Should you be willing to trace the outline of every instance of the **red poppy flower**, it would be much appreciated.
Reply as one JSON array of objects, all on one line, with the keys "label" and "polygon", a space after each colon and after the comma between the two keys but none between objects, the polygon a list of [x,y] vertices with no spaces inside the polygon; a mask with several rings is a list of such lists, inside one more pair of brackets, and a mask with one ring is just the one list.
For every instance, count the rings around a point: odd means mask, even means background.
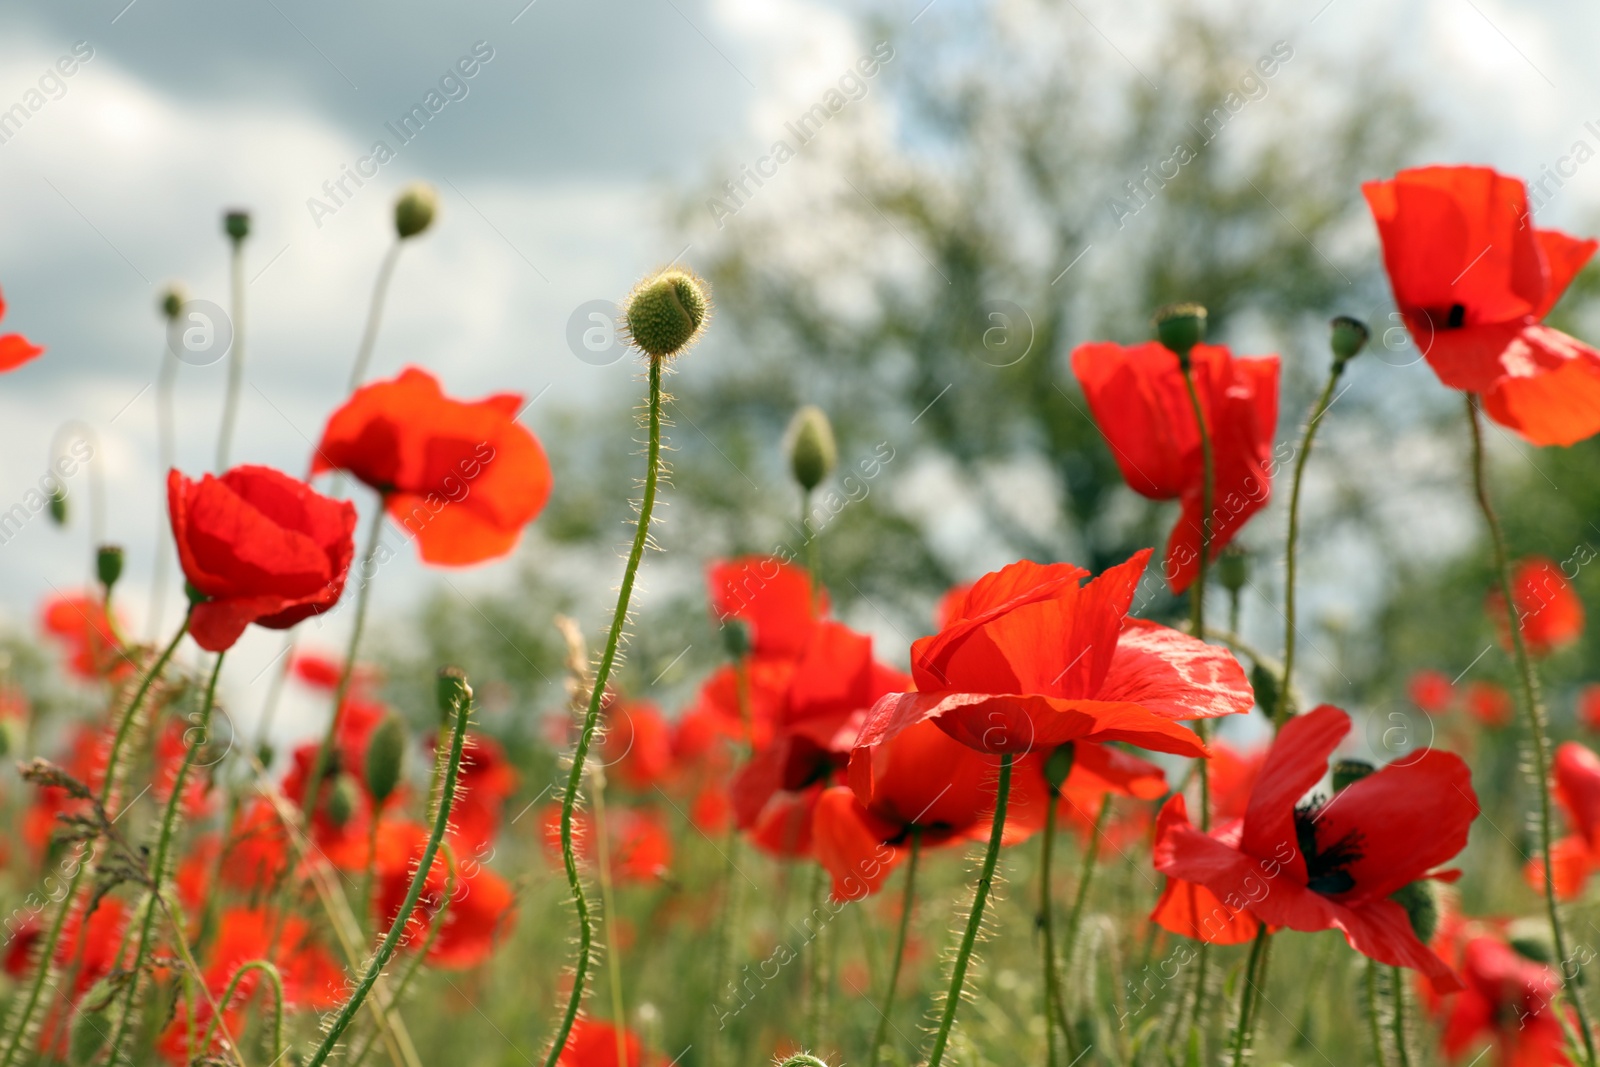
[{"label": "red poppy flower", "polygon": [[1479,809],[1465,762],[1452,754],[1425,749],[1349,785],[1331,800],[1299,801],[1325,774],[1329,758],[1351,727],[1347,713],[1325,705],[1290,719],[1280,731],[1259,774],[1236,840],[1201,832],[1189,823],[1182,795],[1174,796],[1163,810],[1154,859],[1160,872],[1204,886],[1230,907],[1247,909],[1256,920],[1305,932],[1339,928],[1352,948],[1380,962],[1420,970],[1440,992],[1461,988],[1459,979],[1416,935],[1405,910],[1389,896],[1431,872],[1465,848],[1469,828]]},{"label": "red poppy flower", "polygon": [[[952,842],[988,838],[992,826],[999,756],[981,753],[949,737],[932,722],[924,722],[905,730],[884,744],[852,753],[849,766],[849,786],[825,788],[817,802],[812,831],[813,855],[832,874],[834,899],[842,901],[875,893],[904,856],[912,831],[919,833],[923,845],[933,847]],[[1022,841],[1043,825],[1049,794],[1041,767],[1042,756],[1025,756],[1025,769],[1014,778],[1005,830],[1006,844]]]},{"label": "red poppy flower", "polygon": [[[1584,623],[1584,611],[1580,599],[1555,562],[1543,557],[1531,557],[1518,562],[1512,574],[1512,594],[1524,643],[1530,655],[1542,656],[1576,641],[1581,635]],[[1502,644],[1510,648],[1509,623],[1503,597],[1497,588],[1488,594],[1486,606],[1500,633]]]},{"label": "red poppy flower", "polygon": [[[31,343],[19,333],[0,334],[0,372],[12,370],[32,360],[42,354],[44,349]],[[6,307],[3,297],[0,297],[0,318],[4,317]]]},{"label": "red poppy flower", "polygon": [[1483,725],[1492,728],[1502,728],[1510,724],[1514,717],[1515,707],[1511,694],[1502,686],[1496,683],[1484,681],[1474,681],[1465,687],[1464,704],[1469,714]]},{"label": "red poppy flower", "polygon": [[[338,658],[314,651],[297,651],[291,659],[291,671],[299,681],[312,688],[331,693],[337,689],[339,679],[343,671],[343,664]],[[376,668],[367,664],[357,663],[351,674],[349,685],[349,694],[364,695],[376,688],[381,679]]]},{"label": "red poppy flower", "polygon": [[[110,975],[116,963],[129,914],[126,905],[116,897],[100,898],[85,919],[86,898],[75,904],[64,920],[53,963],[60,973],[74,976],[64,1000],[55,1002],[39,1022],[38,1048],[54,1058],[65,1059],[67,1026],[76,1014],[75,1008],[97,981]],[[39,963],[36,957],[40,938],[44,935],[44,921],[40,915],[31,915],[13,931],[4,958],[5,971],[20,979],[32,973]]]},{"label": "red poppy flower", "polygon": [[1434,716],[1442,715],[1449,710],[1455,695],[1453,684],[1448,676],[1437,670],[1426,669],[1417,671],[1412,675],[1408,683],[1408,694],[1413,704],[1427,715]]},{"label": "red poppy flower", "polygon": [[228,859],[219,869],[223,882],[232,887],[254,895],[263,893],[274,887],[288,870],[290,843],[281,821],[270,803],[265,800],[256,800],[244,808],[227,843]]},{"label": "red poppy flower", "polygon": [[[1154,341],[1132,346],[1098,342],[1081,345],[1072,354],[1073,368],[1094,416],[1129,487],[1151,500],[1181,500],[1182,513],[1169,538],[1165,571],[1173,591],[1184,592],[1198,573],[1204,491],[1203,446],[1177,355]],[[1277,421],[1279,357],[1235,358],[1225,346],[1198,345],[1190,352],[1196,388],[1212,444],[1214,470],[1210,551],[1212,560],[1269,500],[1272,444]]]},{"label": "red poppy flower", "polygon": [[575,1021],[557,1062],[558,1067],[640,1067],[642,1060],[641,1043],[633,1031],[623,1031],[622,1040],[626,1061],[618,1060],[618,1036],[615,1027],[594,1019],[581,1018]]},{"label": "red poppy flower", "polygon": [[1180,721],[1249,711],[1254,699],[1241,667],[1231,654],[1171,629],[1126,615],[1150,554],[1148,549],[1082,585],[1089,573],[1068,564],[1017,563],[979,579],[968,594],[957,619],[937,634],[917,640],[910,651],[916,692],[887,695],[873,707],[855,745],[873,747],[918,723],[930,719],[958,740],[981,751],[1022,753],[1047,750],[1071,741],[1119,741],[1180,755],[1205,755],[1205,746]]},{"label": "red poppy flower", "polygon": [[1473,931],[1474,923],[1461,945],[1452,954],[1466,986],[1459,994],[1439,1001],[1435,1010],[1444,1017],[1440,1051],[1453,1061],[1463,1061],[1487,1040],[1498,1049],[1498,1062],[1509,1067],[1566,1067],[1570,1062],[1564,1053],[1565,1037],[1554,1001],[1560,990],[1560,978],[1552,968],[1519,955],[1500,935]]},{"label": "red poppy flower", "polygon": [[672,729],[655,704],[645,701],[617,701],[610,702],[605,710],[607,727],[602,748],[607,777],[634,791],[644,791],[666,782],[674,770]]},{"label": "red poppy flower", "polygon": [[[513,923],[515,902],[510,886],[475,855],[456,854],[454,888],[437,935],[425,959],[432,965],[450,970],[476,967],[488,959]],[[413,876],[421,862],[429,834],[420,824],[387,819],[380,823],[377,859],[378,886],[373,909],[386,928],[398,918]],[[403,944],[423,945],[443,903],[450,880],[450,866],[443,849],[436,856],[414,913],[408,918]]]},{"label": "red poppy flower", "polygon": [[284,630],[304,619],[334,607],[342,592],[354,552],[353,537],[356,515],[354,505],[322,496],[303,483],[268,467],[240,465],[218,478],[208,474],[195,483],[176,470],[169,472],[168,489],[171,524],[182,567],[190,584],[207,598],[192,609],[190,633],[202,648],[217,653],[232,647],[249,623]]},{"label": "red poppy flower", "polygon": [[42,611],[42,625],[45,632],[59,642],[67,656],[67,662],[72,672],[82,679],[93,681],[107,676],[120,677],[129,673],[133,666],[124,656],[115,635],[115,629],[101,598],[77,593],[54,596],[47,600]]},{"label": "red poppy flower", "polygon": [[1480,166],[1437,166],[1400,171],[1392,180],[1367,182],[1362,188],[1377,225],[1395,301],[1413,337],[1444,386],[1481,395],[1488,415],[1537,445],[1569,445],[1600,431],[1600,351],[1540,323],[1600,244],[1533,227],[1524,182]]},{"label": "red poppy flower", "polygon": [[715,562],[708,567],[707,577],[713,614],[720,625],[734,618],[749,626],[751,653],[756,656],[797,657],[804,649],[812,627],[826,607],[826,595],[814,599],[812,578],[805,569],[769,557],[748,556]]},{"label": "red poppy flower", "polygon": [[[1557,894],[1564,899],[1573,899],[1581,894],[1589,878],[1600,864],[1600,757],[1586,747],[1574,742],[1565,742],[1558,746],[1553,764],[1554,778],[1551,789],[1566,815],[1571,834],[1552,843],[1552,873]],[[1524,874],[1529,886],[1543,891],[1543,861],[1537,858],[1525,865]]]},{"label": "red poppy flower", "polygon": [[504,556],[516,546],[524,527],[540,513],[548,498],[553,480],[545,453],[535,436],[515,420],[525,404],[519,394],[498,394],[470,403],[447,398],[431,373],[409,366],[397,378],[362,386],[331,416],[313,460],[312,475],[335,469],[344,470],[382,494],[388,514],[415,538],[424,562],[464,566]]},{"label": "red poppy flower", "polygon": [[1600,731],[1600,684],[1591,684],[1583,687],[1579,692],[1576,705],[1576,717],[1580,726],[1592,731]]},{"label": "red poppy flower", "polygon": [[[657,813],[644,809],[617,807],[607,810],[608,859],[613,877],[619,882],[651,883],[661,880],[667,872],[672,858],[672,838]],[[562,851],[560,824],[561,804],[551,803],[540,812],[541,839],[552,862],[560,862]],[[574,811],[575,854],[583,864],[593,864],[595,833],[592,819],[588,814]]]},{"label": "red poppy flower", "polygon": [[455,802],[451,814],[451,841],[459,853],[470,854],[488,848],[497,834],[505,801],[514,794],[518,786],[518,776],[502,746],[492,738],[476,733],[469,733],[464,744]]}]

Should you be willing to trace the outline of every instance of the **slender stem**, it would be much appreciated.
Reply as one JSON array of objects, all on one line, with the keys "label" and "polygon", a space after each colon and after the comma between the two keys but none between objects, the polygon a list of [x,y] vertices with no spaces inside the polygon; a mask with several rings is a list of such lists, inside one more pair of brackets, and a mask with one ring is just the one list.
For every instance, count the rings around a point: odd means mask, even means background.
[{"label": "slender stem", "polygon": [[171,531],[164,480],[175,461],[173,394],[179,361],[164,343],[156,388],[158,470],[162,479],[155,557],[150,598],[151,602],[147,631],[153,638],[162,622],[169,581]]},{"label": "slender stem", "polygon": [[352,392],[360,386],[366,375],[375,343],[390,282],[404,241],[397,237],[386,253],[381,263],[374,287],[368,315],[349,380],[348,391]]},{"label": "slender stem", "polygon": [[1410,1067],[1410,1060],[1406,1037],[1405,1008],[1405,990],[1402,971],[1400,967],[1390,967],[1390,991],[1393,1004],[1392,1026],[1399,1067]]},{"label": "slender stem", "polygon": [[[230,979],[219,1002],[223,1009],[227,1006],[244,976],[251,971],[258,971],[265,976],[273,991],[273,1019],[271,1028],[272,1038],[273,1063],[277,1063],[282,1054],[284,1011],[284,993],[282,979],[277,967],[266,959],[254,959],[241,964]],[[189,1054],[191,1060],[201,1057],[204,1051],[209,1048],[220,1018],[220,1013],[213,1013],[198,1047],[191,1043]]]},{"label": "slender stem", "polygon": [[245,289],[242,239],[233,239],[230,258],[232,343],[228,355],[228,376],[217,446],[216,471],[220,473],[227,470],[243,379],[245,351],[244,342],[244,311]]},{"label": "slender stem", "polygon": [[[447,841],[440,846],[449,864],[446,887],[439,909],[434,913],[433,921],[421,946],[413,954],[399,980],[395,985],[390,1001],[391,1006],[399,1004],[431,951],[445,923],[445,914],[453,901],[457,880],[456,864],[449,845]],[[348,1058],[349,1067],[359,1067],[383,1031],[380,1026],[367,1039],[364,1045]],[[388,1018],[388,1013],[381,1009],[373,1014],[380,1020]]]},{"label": "slender stem", "polygon": [[[605,774],[597,765],[592,772],[596,859],[601,889],[601,925],[608,930],[617,917],[609,852],[609,842],[605,800]],[[612,1018],[617,1050],[617,1063],[627,1064],[626,1023],[621,952],[616,931],[612,929],[606,945],[606,968],[611,996]]]},{"label": "slender stem", "polygon": [[1253,1039],[1255,1024],[1255,1009],[1270,957],[1270,933],[1267,923],[1260,923],[1253,943],[1240,993],[1240,1003],[1233,1059],[1233,1067],[1242,1067]]},{"label": "slender stem", "polygon": [[1057,964],[1054,939],[1054,906],[1051,885],[1054,843],[1059,795],[1053,790],[1047,799],[1041,856],[1039,918],[1042,935],[1043,966],[1045,985],[1044,1015],[1045,1019],[1046,1061],[1048,1067],[1056,1067],[1057,1059],[1054,1022],[1054,1009],[1059,997]]},{"label": "slender stem", "polygon": [[876,1067],[881,1061],[891,1014],[896,994],[914,908],[916,875],[920,856],[921,828],[913,827],[911,831],[909,857],[902,900],[902,910],[889,974],[879,1019],[870,1048],[869,1067]]},{"label": "slender stem", "polygon": [[579,944],[569,999],[555,1033],[544,1067],[553,1067],[562,1054],[581,1005],[591,957],[593,934],[589,905],[578,873],[573,834],[573,816],[588,753],[598,722],[609,677],[616,658],[636,577],[648,539],[661,465],[662,358],[651,357],[649,369],[647,468],[634,541],[626,564],[607,641],[597,666],[584,722],[575,747],[562,806],[561,827],[563,863],[579,922]]},{"label": "slender stem", "polygon": [[935,1035],[927,1067],[940,1067],[961,998],[965,978],[994,876],[1002,841],[1009,797],[1014,755],[1007,751],[1001,757],[997,795],[992,829],[976,889],[966,929],[953,964],[951,979],[939,1027]]},{"label": "slender stem", "polygon": [[1365,986],[1368,1012],[1369,1031],[1373,1046],[1374,1064],[1378,1067],[1388,1067],[1387,1056],[1381,1030],[1381,1017],[1377,987],[1377,964],[1369,958],[1367,962]]},{"label": "slender stem", "polygon": [[807,559],[811,582],[811,606],[814,613],[819,613],[823,594],[821,568],[820,543],[816,533],[811,527],[811,492],[807,490],[802,493],[800,518],[802,531],[806,544]]},{"label": "slender stem", "polygon": [[457,703],[450,759],[432,830],[406,896],[377,951],[372,957],[360,982],[327,1031],[307,1067],[322,1067],[390,960],[413,913],[429,876],[446,830],[453,804],[471,706],[471,699],[460,699]]},{"label": "slender stem", "polygon": [[[1484,448],[1476,394],[1467,393],[1468,420],[1472,435],[1472,465],[1475,493],[1491,537],[1493,559],[1508,620],[1508,629],[1519,677],[1521,696],[1530,727],[1539,802],[1539,841],[1544,861],[1542,865],[1544,894],[1557,960],[1572,960],[1567,951],[1565,934],[1554,884],[1552,864],[1551,760],[1542,703],[1537,677],[1523,637],[1512,585],[1504,534],[1489,497],[1486,480]],[[1596,1064],[1596,1050],[1585,1005],[1581,995],[1581,968],[1577,963],[1560,968],[1565,989],[1573,1008],[1587,1063],[1592,1067]]]},{"label": "slender stem", "polygon": [[1296,458],[1289,499],[1284,600],[1285,636],[1282,680],[1277,706],[1273,711],[1274,724],[1280,726],[1288,718],[1292,704],[1290,696],[1297,638],[1296,619],[1296,575],[1301,491],[1304,474],[1317,430],[1332,400],[1334,390],[1344,370],[1344,361],[1335,358],[1324,387],[1303,430],[1299,449]]},{"label": "slender stem", "polygon": [[218,654],[210,675],[194,739],[188,744],[183,760],[176,773],[164,811],[149,874],[150,884],[136,944],[130,978],[110,1045],[109,1063],[118,1064],[124,1037],[134,1013],[135,1001],[149,950],[155,916],[166,873],[168,855],[171,849],[187,778],[201,746],[206,745],[217,684],[226,654]]},{"label": "slender stem", "polygon": [[[826,922],[819,924],[804,948],[806,959],[806,1021],[805,1042],[814,1048],[819,1045],[823,1036],[827,980],[827,971],[823,945],[827,939]],[[817,862],[811,869],[812,880],[810,897],[813,914],[825,914],[831,879],[826,868]]]},{"label": "slender stem", "polygon": [[306,813],[308,829],[313,820],[319,792],[326,776],[341,716],[355,667],[375,577],[373,563],[380,541],[385,513],[381,498],[374,509],[363,554],[358,594],[350,639],[333,698],[333,709],[309,773],[301,803],[302,810]]},{"label": "slender stem", "polygon": [[1103,797],[1090,838],[1085,846],[1079,879],[1063,942],[1063,959],[1072,959],[1096,864],[1105,826],[1109,819],[1112,801],[1111,793],[1107,793]]}]

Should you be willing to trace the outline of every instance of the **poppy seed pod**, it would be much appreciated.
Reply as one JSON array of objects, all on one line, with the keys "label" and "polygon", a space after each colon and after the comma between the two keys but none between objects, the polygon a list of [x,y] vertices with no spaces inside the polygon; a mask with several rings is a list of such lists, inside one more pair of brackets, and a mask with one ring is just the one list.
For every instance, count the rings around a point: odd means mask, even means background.
[{"label": "poppy seed pod", "polygon": [[1207,326],[1207,308],[1197,303],[1179,303],[1165,306],[1157,310],[1152,320],[1157,339],[1162,345],[1177,354],[1181,362],[1187,365],[1190,350],[1205,339]]},{"label": "poppy seed pod", "polygon": [[1336,793],[1374,773],[1377,768],[1367,761],[1356,759],[1343,759],[1334,763],[1331,771],[1333,788]]},{"label": "poppy seed pod", "polygon": [[722,623],[721,632],[724,648],[730,658],[736,661],[743,659],[751,651],[751,639],[749,625],[741,619],[729,618]]},{"label": "poppy seed pod", "polygon": [[340,774],[334,782],[326,803],[325,812],[331,823],[337,828],[342,828],[347,825],[355,812],[357,787],[353,779],[348,774]]},{"label": "poppy seed pod", "polygon": [[187,298],[186,292],[179,285],[172,285],[165,290],[159,302],[159,307],[163,315],[170,321],[177,318]]},{"label": "poppy seed pod", "polygon": [[701,333],[709,315],[710,305],[705,282],[690,273],[679,270],[668,270],[642,281],[624,301],[624,318],[631,343],[652,358],[671,357],[686,349]]},{"label": "poppy seed pod", "polygon": [[391,713],[385,716],[370,736],[365,757],[365,775],[368,791],[376,806],[381,806],[394,791],[401,777],[409,733],[404,722],[397,714]]},{"label": "poppy seed pod", "polygon": [[437,680],[437,697],[438,707],[442,715],[447,717],[453,715],[460,702],[472,700],[472,690],[462,669],[451,666],[439,669]]},{"label": "poppy seed pod", "polygon": [[1231,544],[1219,557],[1217,561],[1219,583],[1231,594],[1236,594],[1241,591],[1248,579],[1248,558],[1245,551]]},{"label": "poppy seed pod", "polygon": [[394,212],[395,226],[398,237],[403,240],[421,234],[429,228],[436,215],[438,203],[437,191],[428,183],[418,182],[407,186],[396,200]]},{"label": "poppy seed pod", "polygon": [[1359,353],[1365,346],[1370,336],[1367,326],[1359,320],[1348,316],[1338,316],[1330,321],[1330,346],[1336,361],[1336,365],[1341,366]]},{"label": "poppy seed pod", "polygon": [[250,216],[248,212],[241,210],[229,210],[224,217],[224,232],[236,243],[244,240],[250,234]]},{"label": "poppy seed pod", "polygon": [[1437,883],[1429,879],[1421,879],[1407,884],[1392,894],[1391,898],[1405,909],[1417,938],[1424,943],[1431,941],[1437,930],[1440,912]]},{"label": "poppy seed pod", "polygon": [[121,545],[108,545],[98,547],[96,560],[97,574],[102,585],[109,592],[119,579],[124,567],[124,551]]},{"label": "poppy seed pod", "polygon": [[830,421],[825,412],[813,405],[805,405],[798,409],[789,424],[785,437],[785,447],[793,476],[798,484],[807,492],[814,490],[837,466],[837,447]]},{"label": "poppy seed pod", "polygon": [[1046,778],[1054,793],[1059,794],[1070,775],[1075,760],[1076,750],[1072,742],[1057,747],[1046,760],[1044,770]]},{"label": "poppy seed pod", "polygon": [[50,515],[53,522],[59,526],[65,526],[68,516],[67,497],[64,489],[59,488],[50,494],[48,505]]}]

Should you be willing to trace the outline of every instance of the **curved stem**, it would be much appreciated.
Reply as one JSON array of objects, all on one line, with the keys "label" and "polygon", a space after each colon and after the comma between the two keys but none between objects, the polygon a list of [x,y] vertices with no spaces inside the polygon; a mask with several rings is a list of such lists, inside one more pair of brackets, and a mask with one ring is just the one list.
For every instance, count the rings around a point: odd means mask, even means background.
[{"label": "curved stem", "polygon": [[1296,575],[1300,501],[1304,475],[1316,432],[1332,400],[1334,390],[1344,370],[1344,361],[1335,359],[1324,387],[1302,432],[1300,447],[1296,459],[1289,500],[1284,601],[1285,633],[1283,672],[1277,704],[1272,715],[1275,725],[1280,726],[1288,718],[1292,704],[1290,697],[1296,645]]},{"label": "curved stem", "polygon": [[[1468,393],[1466,402],[1472,438],[1472,466],[1475,494],[1491,536],[1494,566],[1508,618],[1508,629],[1519,677],[1520,691],[1530,728],[1539,801],[1539,841],[1544,860],[1542,864],[1544,896],[1557,960],[1574,960],[1568,953],[1550,859],[1552,853],[1551,760],[1543,707],[1537,677],[1524,640],[1513,590],[1504,535],[1488,494],[1477,394]],[[1592,1067],[1596,1064],[1596,1050],[1586,1009],[1581,994],[1581,966],[1560,966],[1565,992],[1573,1008],[1587,1063]]]},{"label": "curved stem", "polygon": [[1386,1051],[1384,1045],[1381,1028],[1381,1018],[1377,988],[1377,964],[1369,958],[1367,964],[1365,986],[1368,1012],[1369,1030],[1373,1046],[1374,1064],[1378,1067],[1388,1067]]},{"label": "curved stem", "polygon": [[455,793],[471,706],[470,698],[457,701],[454,732],[444,788],[441,794],[431,833],[403,903],[378,949],[371,959],[361,980],[328,1029],[307,1067],[321,1067],[363,1003],[391,958],[409,920],[414,912],[437,855],[448,824]]},{"label": "curved stem", "polygon": [[1056,1005],[1059,999],[1059,979],[1054,940],[1054,908],[1051,882],[1054,844],[1059,797],[1053,789],[1047,800],[1041,855],[1039,918],[1041,928],[1045,992],[1044,1011],[1047,1067],[1056,1067],[1057,1059],[1054,1023]]},{"label": "curved stem", "polygon": [[374,582],[373,562],[380,541],[385,513],[383,502],[380,497],[371,518],[367,538],[362,556],[361,577],[351,635],[333,698],[333,709],[309,772],[301,804],[309,826],[313,818],[319,792],[327,773],[341,715],[351,682],[367,615],[371,588]]},{"label": "curved stem", "polygon": [[876,1067],[880,1061],[898,985],[914,907],[915,882],[920,854],[921,828],[913,827],[911,831],[910,851],[902,900],[902,910],[887,984],[882,1005],[879,1011],[880,1018],[873,1037],[869,1055],[869,1067]]},{"label": "curved stem", "polygon": [[[605,798],[605,774],[597,765],[593,772],[593,803],[595,819],[595,853],[601,889],[601,926],[609,930],[617,915],[613,892]],[[612,1004],[612,1021],[615,1034],[618,1064],[627,1064],[627,1034],[621,957],[616,930],[612,930],[606,945],[606,967]]]},{"label": "curved stem", "polygon": [[374,288],[366,322],[348,383],[348,391],[352,392],[360,386],[366,375],[375,343],[390,282],[404,241],[397,237],[381,262]]},{"label": "curved stem", "polygon": [[1270,960],[1270,933],[1267,923],[1260,923],[1249,957],[1240,994],[1240,1004],[1233,1059],[1233,1067],[1242,1067],[1253,1040],[1255,1025],[1256,1007],[1265,978],[1265,972]]},{"label": "curved stem", "polygon": [[[1076,891],[1063,942],[1061,957],[1070,963],[1073,958],[1090,888],[1097,862],[1101,840],[1111,811],[1112,796],[1108,793],[1103,796],[1089,840],[1085,844]],[[1056,998],[1054,1005],[1058,1023],[1069,1044],[1069,1055],[1072,1050],[1072,1033],[1065,1009],[1059,977],[1056,982]]]},{"label": "curved stem", "polygon": [[228,372],[225,397],[217,443],[216,470],[219,474],[228,469],[228,462],[242,385],[245,353],[244,340],[244,311],[245,289],[242,239],[232,239],[230,260],[232,344],[227,354]]},{"label": "curved stem", "polygon": [[[230,979],[219,1002],[224,1009],[229,1004],[242,978],[251,971],[258,971],[266,976],[274,994],[272,1031],[273,1039],[273,1063],[277,1063],[282,1055],[284,1012],[284,993],[282,979],[277,967],[268,960],[256,959],[240,965]],[[209,1048],[220,1018],[219,1014],[213,1013],[198,1046],[191,1044],[190,1055],[191,1059],[198,1057],[201,1053],[194,1050],[204,1050]]]},{"label": "curved stem", "polygon": [[1393,1004],[1392,1026],[1399,1067],[1410,1067],[1410,1061],[1406,1038],[1405,1007],[1405,991],[1402,970],[1398,967],[1390,967],[1391,986],[1390,991]]},{"label": "curved stem", "polygon": [[940,1067],[962,993],[963,985],[993,879],[1001,846],[1010,790],[1014,755],[1007,751],[1002,753],[993,825],[964,935],[953,964],[951,979],[939,1027],[935,1035],[927,1067]]},{"label": "curved stem", "polygon": [[[822,1039],[826,1009],[827,972],[824,947],[827,936],[826,921],[818,925],[803,949],[806,959],[806,1020],[805,1043],[813,1047],[819,1046]],[[810,899],[813,915],[825,914],[830,888],[830,877],[826,868],[818,863],[813,866]]]},{"label": "curved stem", "polygon": [[563,1051],[582,1001],[591,955],[593,934],[588,903],[579,875],[573,841],[573,814],[581,784],[587,754],[595,732],[610,673],[615,662],[637,574],[648,538],[660,472],[663,359],[652,357],[649,368],[647,469],[633,544],[627,561],[608,638],[596,669],[585,718],[574,752],[563,802],[560,826],[564,867],[579,921],[579,945],[569,1000],[555,1032],[544,1067],[554,1067]]},{"label": "curved stem", "polygon": [[134,1012],[134,1004],[151,941],[154,919],[166,874],[167,857],[171,849],[187,778],[201,746],[206,744],[217,684],[226,654],[218,654],[206,688],[196,736],[187,746],[183,760],[175,776],[163,814],[154,855],[150,867],[148,896],[137,937],[130,978],[110,1045],[109,1061],[114,1067],[119,1061],[124,1036]]}]

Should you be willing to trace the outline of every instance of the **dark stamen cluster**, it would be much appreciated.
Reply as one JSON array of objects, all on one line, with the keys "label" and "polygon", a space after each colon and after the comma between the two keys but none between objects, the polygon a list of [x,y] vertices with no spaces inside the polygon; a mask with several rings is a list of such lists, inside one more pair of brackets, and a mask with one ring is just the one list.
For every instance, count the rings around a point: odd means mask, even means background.
[{"label": "dark stamen cluster", "polygon": [[1336,841],[1322,847],[1318,845],[1316,828],[1321,813],[1328,800],[1318,794],[1294,810],[1297,843],[1306,863],[1308,888],[1318,893],[1331,896],[1348,891],[1355,886],[1354,877],[1344,868],[1361,858],[1361,833],[1357,830],[1351,830]]}]

